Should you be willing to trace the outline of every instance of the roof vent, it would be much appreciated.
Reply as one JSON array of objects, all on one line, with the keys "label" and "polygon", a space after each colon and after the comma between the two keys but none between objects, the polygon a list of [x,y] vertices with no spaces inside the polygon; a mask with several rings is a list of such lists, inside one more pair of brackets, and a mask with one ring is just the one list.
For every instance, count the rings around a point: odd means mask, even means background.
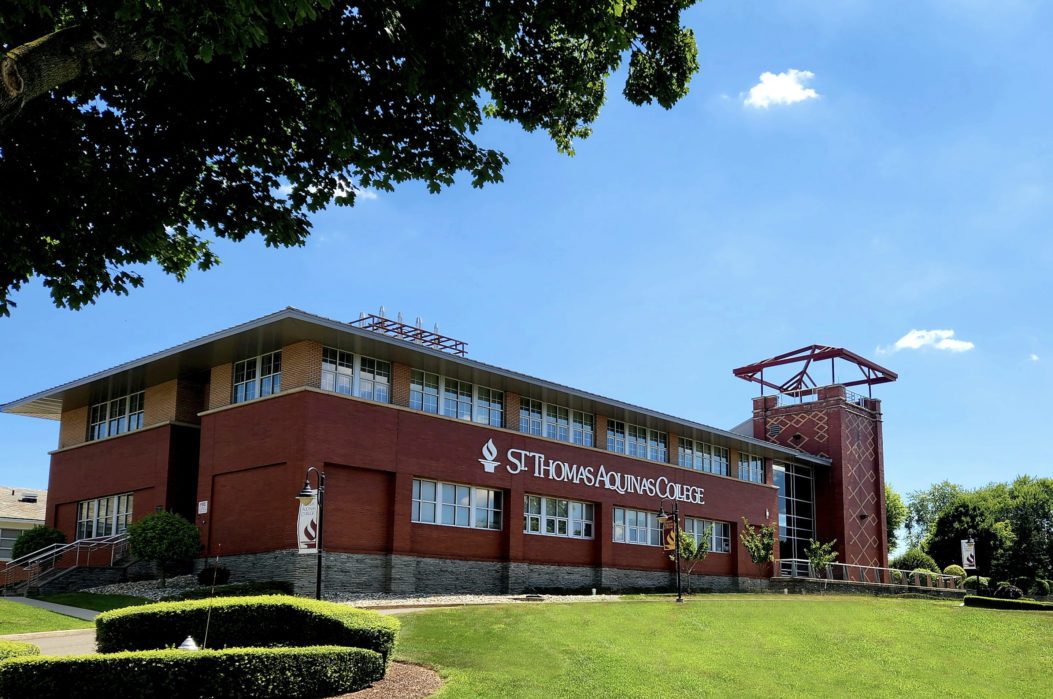
[{"label": "roof vent", "polygon": [[37,494],[33,493],[22,493],[20,497],[19,502],[28,503],[35,503],[39,500]]}]

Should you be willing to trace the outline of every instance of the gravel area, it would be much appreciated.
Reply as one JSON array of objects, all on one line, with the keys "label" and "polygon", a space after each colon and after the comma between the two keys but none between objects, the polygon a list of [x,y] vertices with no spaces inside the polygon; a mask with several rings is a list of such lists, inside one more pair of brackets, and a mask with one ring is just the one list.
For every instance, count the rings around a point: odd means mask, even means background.
[{"label": "gravel area", "polygon": [[384,679],[367,688],[342,696],[338,699],[348,698],[361,699],[416,699],[430,696],[441,688],[442,680],[436,672],[421,666],[393,661],[389,666]]},{"label": "gravel area", "polygon": [[165,587],[160,587],[160,580],[148,580],[133,582],[120,583],[84,589],[84,592],[103,594],[121,594],[141,597],[153,600],[158,600],[190,590],[200,588],[195,575],[184,575],[168,578]]},{"label": "gravel area", "polygon": [[527,599],[526,595],[487,595],[473,594],[451,595],[398,595],[378,593],[369,594],[345,594],[326,597],[334,601],[349,603],[361,608],[378,607],[404,607],[449,606],[522,603],[606,602],[619,600],[619,595],[539,595],[540,599]]}]

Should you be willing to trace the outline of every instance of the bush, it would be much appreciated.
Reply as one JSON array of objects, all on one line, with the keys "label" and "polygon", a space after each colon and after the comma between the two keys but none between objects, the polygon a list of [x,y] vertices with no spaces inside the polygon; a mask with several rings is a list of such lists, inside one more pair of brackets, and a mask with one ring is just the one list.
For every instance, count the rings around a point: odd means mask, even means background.
[{"label": "bush", "polygon": [[929,584],[929,576],[933,574],[933,571],[925,568],[917,568],[912,571],[910,577],[911,583],[915,585],[925,585]]},{"label": "bush", "polygon": [[342,604],[288,597],[264,596],[162,603],[125,608],[100,614],[96,620],[96,642],[98,650],[104,653],[131,650],[145,650],[178,646],[188,635],[203,642],[207,615],[211,606],[208,647],[221,648],[256,646],[297,646],[334,645],[364,648],[380,653],[386,663],[392,650],[399,626],[397,619]]},{"label": "bush", "polygon": [[1006,583],[1001,583],[994,592],[994,597],[1000,599],[1007,599],[1016,600],[1023,597],[1023,592],[1019,587]]},{"label": "bush", "polygon": [[[968,576],[963,582],[962,588],[976,590],[977,588],[977,580],[976,576]],[[980,579],[980,585],[984,588],[988,588],[990,585],[990,578],[982,577]]]},{"label": "bush", "polygon": [[903,584],[903,574],[898,570],[891,570],[891,580],[893,584]]},{"label": "bush", "polygon": [[203,568],[197,575],[197,580],[200,585],[212,586],[213,585],[224,585],[228,583],[231,575],[230,570],[223,566],[215,565],[211,565]]},{"label": "bush", "polygon": [[112,696],[130,699],[145,697],[319,697],[339,695],[358,690],[383,677],[385,669],[384,659],[377,652],[359,648],[322,646],[306,648],[248,648],[191,652],[175,650],[161,650],[46,658],[21,658],[0,663],[0,696],[66,699]]},{"label": "bush", "polygon": [[1050,586],[1049,581],[1038,579],[1034,581],[1033,585],[1029,591],[1031,594],[1041,596],[1048,596],[1050,593]]},{"label": "bush", "polygon": [[964,598],[965,607],[979,607],[995,609],[1014,610],[1046,611],[1053,612],[1053,603],[1041,602],[1029,600],[1025,600],[999,599],[987,597],[969,595]]},{"label": "bush", "polygon": [[145,516],[140,520],[129,525],[128,529],[129,545],[132,554],[142,559],[156,562],[161,570],[161,587],[165,585],[165,567],[172,562],[191,559],[201,550],[200,537],[197,527],[181,516],[166,512],[156,512]]},{"label": "bush", "polygon": [[65,534],[57,529],[40,525],[26,530],[19,535],[12,547],[12,559],[16,559],[30,554],[53,544],[63,544],[67,542]]},{"label": "bush", "polygon": [[955,564],[951,564],[944,568],[943,573],[947,575],[952,575],[964,578],[966,577],[966,571],[960,566]]},{"label": "bush", "polygon": [[909,570],[924,569],[924,570],[938,573],[940,569],[933,558],[918,548],[912,548],[890,562],[890,567],[905,570]]},{"label": "bush", "polygon": [[[39,648],[35,645],[28,643],[13,641],[8,641],[0,640],[0,661],[11,658],[27,656],[35,656],[40,654]],[[1,692],[0,696],[4,696]]]},{"label": "bush", "polygon": [[286,581],[253,581],[251,582],[230,584],[216,587],[214,593],[211,587],[207,587],[189,590],[179,594],[168,597],[163,601],[181,601],[195,599],[206,599],[212,597],[236,597],[270,595],[280,595],[287,596],[293,594],[293,584]]}]

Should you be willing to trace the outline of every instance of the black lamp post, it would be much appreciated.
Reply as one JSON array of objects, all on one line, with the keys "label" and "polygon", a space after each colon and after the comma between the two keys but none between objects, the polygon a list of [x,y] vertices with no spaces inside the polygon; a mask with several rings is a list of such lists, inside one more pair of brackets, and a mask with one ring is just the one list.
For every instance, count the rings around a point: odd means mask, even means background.
[{"label": "black lamp post", "polygon": [[968,542],[973,546],[973,567],[976,580],[976,595],[980,596],[981,592],[982,579],[980,573],[978,562],[977,547],[977,543],[974,534],[974,530],[970,528]]},{"label": "black lamp post", "polygon": [[[323,521],[324,515],[323,500],[325,489],[325,476],[324,472],[314,467],[308,467],[303,487],[296,497],[300,504],[306,506],[317,496],[318,522],[318,529],[316,543],[317,566],[316,571],[316,599],[321,601],[322,585],[323,527]],[[317,489],[311,489],[310,478],[311,471],[316,474],[318,484]]]},{"label": "black lamp post", "polygon": [[[673,501],[672,516],[674,523],[674,556],[676,572],[677,597],[676,602],[683,604],[681,572],[680,550],[679,541],[679,514],[678,501]],[[665,500],[662,500],[657,518],[659,522],[663,524],[668,520],[669,516],[665,514],[664,505]]]}]

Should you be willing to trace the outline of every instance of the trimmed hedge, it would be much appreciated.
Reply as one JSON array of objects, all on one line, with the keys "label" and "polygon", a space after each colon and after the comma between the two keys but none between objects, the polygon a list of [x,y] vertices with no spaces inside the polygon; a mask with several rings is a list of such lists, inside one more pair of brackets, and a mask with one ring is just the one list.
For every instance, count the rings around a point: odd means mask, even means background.
[{"label": "trimmed hedge", "polygon": [[944,575],[954,575],[964,579],[966,576],[966,571],[960,565],[952,564],[945,567],[943,571]]},{"label": "trimmed hedge", "polygon": [[1010,610],[1047,611],[1053,612],[1053,603],[1035,601],[1018,599],[1001,599],[971,595],[967,595],[964,599],[965,606],[995,609]]},{"label": "trimmed hedge", "polygon": [[261,596],[179,602],[164,602],[115,610],[101,614],[96,618],[96,641],[98,650],[103,653],[133,650],[147,650],[178,646],[188,635],[203,643],[207,616],[211,605],[211,621],[209,625],[208,646],[212,648],[333,645],[368,649],[379,653],[387,663],[399,628],[397,619],[343,604],[281,596]]},{"label": "trimmed hedge", "polygon": [[[286,581],[253,581],[219,586],[215,588],[214,597],[236,597],[270,595],[293,595],[293,584]],[[195,599],[206,599],[213,596],[212,587],[206,587],[191,590],[165,598],[163,601],[181,601]]]},{"label": "trimmed hedge", "polygon": [[35,645],[23,642],[0,640],[0,661],[12,658],[28,656],[36,656],[40,654],[39,648]]},{"label": "trimmed hedge", "polygon": [[33,697],[37,699],[90,699],[107,696],[129,699],[171,697],[230,698],[328,697],[358,690],[382,678],[386,665],[380,654],[366,649],[323,646],[306,648],[250,648],[196,651],[162,650],[46,658],[17,658],[0,663],[0,697]]},{"label": "trimmed hedge", "polygon": [[933,558],[916,547],[907,551],[891,561],[889,565],[890,568],[908,570],[922,569],[938,573],[940,569]]}]

